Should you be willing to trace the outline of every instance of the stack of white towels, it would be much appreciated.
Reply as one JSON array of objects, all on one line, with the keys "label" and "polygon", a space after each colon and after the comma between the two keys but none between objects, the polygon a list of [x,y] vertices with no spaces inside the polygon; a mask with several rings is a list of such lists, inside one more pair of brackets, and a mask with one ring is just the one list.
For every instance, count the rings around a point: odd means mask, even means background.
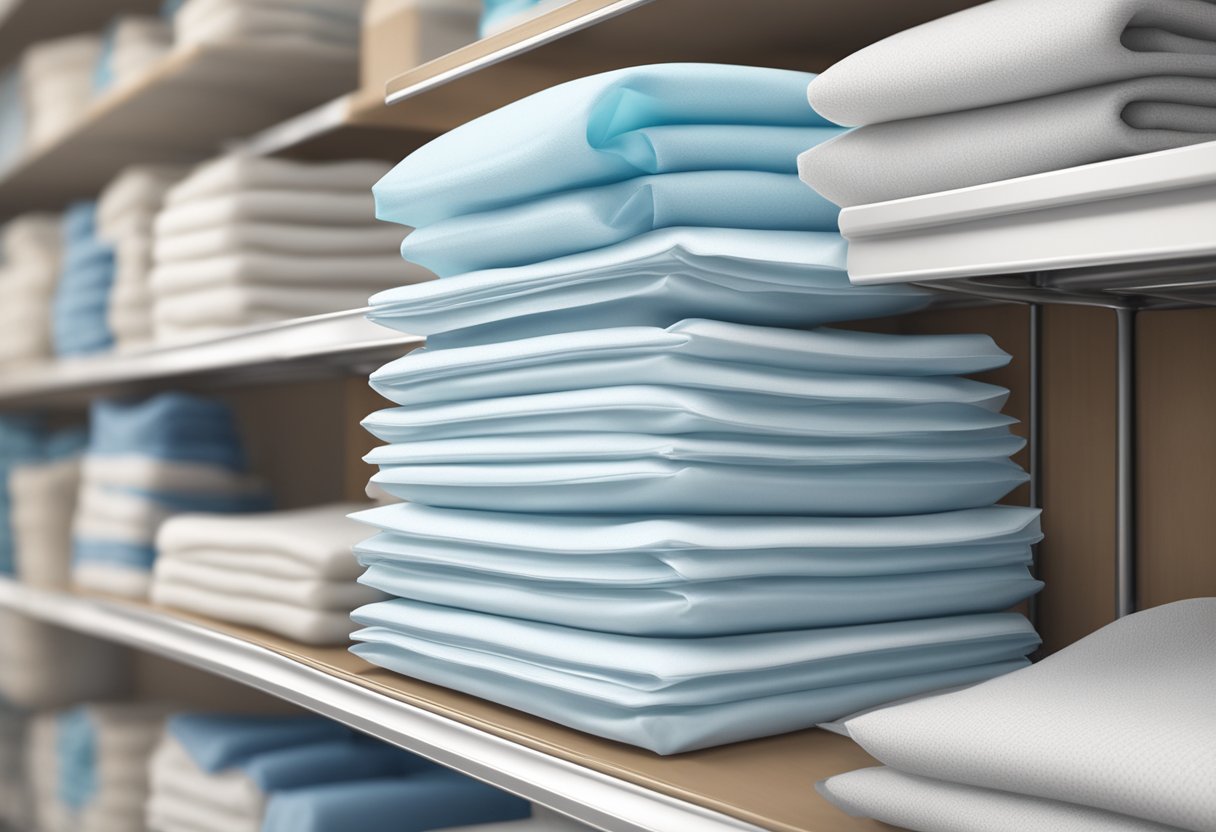
[{"label": "stack of white towels", "polygon": [[150,761],[151,798],[147,807],[147,827],[156,832],[325,832],[347,829],[376,832],[418,832],[473,823],[515,820],[528,816],[530,808],[525,801],[401,750],[361,736],[336,723],[317,717],[267,717],[179,714],[169,718],[164,734]]},{"label": "stack of white towels", "polygon": [[1010,358],[986,336],[895,336],[806,327],[915,310],[928,302],[919,288],[849,286],[835,207],[799,183],[794,162],[800,148],[841,133],[806,106],[804,73],[727,65],[676,64],[630,68],[557,86],[455,129],[406,158],[374,188],[380,217],[414,226],[402,253],[439,273],[440,281],[391,290],[373,299],[373,320],[429,337],[427,347],[373,373],[372,387],[400,406],[369,415],[364,426],[387,443],[367,457],[381,469],[372,482],[409,503],[373,509],[358,516],[382,532],[356,550],[368,570],[361,581],[397,597],[356,610],[355,653],[383,667],[514,707],[581,730],[667,754],[795,730],[868,706],[1021,668],[1039,639],[1025,618],[1004,611],[1040,588],[1027,569],[1038,528],[1037,511],[991,505],[1027,478],[1007,457],[1023,445],[1000,410],[1008,391],[961,376],[1003,366]]},{"label": "stack of white towels", "polygon": [[0,610],[0,699],[27,710],[63,707],[85,700],[110,698],[125,693],[130,683],[131,656],[125,648],[32,619],[8,610]]},{"label": "stack of white towels", "polygon": [[828,119],[860,128],[806,152],[799,161],[802,178],[820,193],[842,206],[877,202],[976,185],[1191,144],[1216,140],[1216,17],[1209,3],[1180,0],[993,0],[888,37],[838,62],[809,84],[810,104]]},{"label": "stack of white towels", "polygon": [[151,309],[152,299],[149,281],[153,260],[153,226],[167,191],[186,174],[186,169],[170,166],[136,165],[123,170],[101,193],[98,201],[96,227],[97,236],[115,249],[115,270],[107,311],[107,321],[117,349],[127,349],[148,344],[153,338]]},{"label": "stack of white towels", "polygon": [[158,342],[204,337],[242,326],[363,307],[371,293],[387,287],[429,279],[430,272],[403,263],[397,253],[404,232],[375,222],[370,187],[390,166],[376,161],[313,163],[229,155],[200,166],[166,194],[164,209],[155,222],[155,267],[150,281],[155,336]]},{"label": "stack of white towels", "polygon": [[358,504],[337,504],[297,510],[236,516],[185,514],[166,520],[157,537],[158,554],[151,590],[151,601],[238,624],[259,628],[308,644],[346,644],[349,640],[351,610],[384,597],[381,593],[355,582],[362,570],[351,551],[365,530],[346,515],[366,506]]},{"label": "stack of white towels", "polygon": [[113,20],[104,37],[102,52],[95,70],[94,82],[96,94],[103,95],[124,88],[145,78],[172,50],[173,34],[171,23],[164,16],[124,15]]},{"label": "stack of white towels", "polygon": [[124,703],[120,704],[86,704],[61,712],[38,715],[32,722],[28,748],[28,767],[39,830],[80,830],[84,832],[129,832],[141,829],[149,793],[147,761],[160,736],[167,711],[156,705]]},{"label": "stack of white towels", "polygon": [[83,462],[81,490],[73,530],[74,543],[73,582],[80,587],[136,598],[147,597],[155,555],[155,538],[160,525],[171,515],[188,512],[248,512],[268,509],[268,499],[262,481],[248,473],[244,452],[233,413],[222,402],[184,393],[161,393],[140,401],[94,401],[90,411],[89,447]]},{"label": "stack of white towels", "polygon": [[65,590],[70,586],[72,540],[71,531],[80,484],[80,475],[83,451],[87,443],[87,435],[83,430],[65,429],[48,434],[41,443],[42,448],[37,458],[14,466],[8,472],[8,484],[15,578],[27,585],[47,589]]},{"label": "stack of white towels", "polygon": [[82,34],[35,44],[26,50],[21,61],[21,73],[27,124],[26,149],[35,150],[55,140],[71,129],[84,117],[94,96],[94,73],[102,52],[102,37],[98,34]]},{"label": "stack of white towels", "polygon": [[1216,832],[1216,701],[1212,694],[1216,671],[1216,598],[1197,598],[1146,610],[1118,621],[1026,669],[971,688],[860,714],[829,727],[850,736],[885,766],[838,775],[818,785],[820,792],[850,814],[870,817],[916,832],[1025,832],[1032,829],[1065,832]]},{"label": "stack of white towels", "polygon": [[51,308],[60,267],[61,239],[59,218],[51,215],[27,214],[9,221],[0,232],[0,366],[11,366],[48,360],[52,354]]},{"label": "stack of white towels", "polygon": [[186,0],[173,16],[174,37],[177,48],[202,43],[286,44],[349,55],[354,59],[358,49],[361,13],[364,0]]}]

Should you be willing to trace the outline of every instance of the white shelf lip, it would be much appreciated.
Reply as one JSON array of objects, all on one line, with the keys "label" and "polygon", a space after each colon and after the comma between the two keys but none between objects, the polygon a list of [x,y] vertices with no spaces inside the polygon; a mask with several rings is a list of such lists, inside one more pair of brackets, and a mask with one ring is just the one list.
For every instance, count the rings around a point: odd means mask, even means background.
[{"label": "white shelf lip", "polygon": [[906,282],[1187,259],[1216,255],[1216,234],[1212,233],[1216,211],[1216,141],[945,192],[844,209],[840,217],[841,233],[850,241],[849,272],[855,284]]},{"label": "white shelf lip", "polygon": [[759,827],[568,762],[391,698],[330,675],[262,647],[171,616],[118,603],[28,587],[0,577],[0,607],[57,625],[166,657],[255,688],[348,725],[353,728],[568,815],[607,832],[762,832]]},{"label": "white shelf lip", "polygon": [[317,361],[327,363],[351,362],[362,356],[373,357],[399,350],[404,352],[423,343],[425,339],[388,330],[366,319],[367,308],[361,308],[236,330],[229,334],[177,345],[67,359],[6,371],[0,375],[0,403],[49,397],[155,380],[238,370],[286,362]]},{"label": "white shelf lip", "polygon": [[[394,105],[412,97],[526,52],[646,4],[655,0],[617,0],[609,4],[530,36],[509,43],[500,48],[396,90],[386,93],[386,105]],[[558,6],[546,13],[559,13],[562,7]],[[533,19],[542,18],[542,14]]]}]

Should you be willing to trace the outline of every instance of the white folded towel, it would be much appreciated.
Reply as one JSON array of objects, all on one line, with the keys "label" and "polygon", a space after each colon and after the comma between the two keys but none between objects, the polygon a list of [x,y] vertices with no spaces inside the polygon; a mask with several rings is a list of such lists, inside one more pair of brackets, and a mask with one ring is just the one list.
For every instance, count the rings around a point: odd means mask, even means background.
[{"label": "white folded towel", "polygon": [[15,466],[9,472],[9,485],[16,574],[21,583],[42,588],[63,590],[70,585],[71,559],[71,526],[80,485],[81,458],[74,456],[44,463]]},{"label": "white folded towel", "polygon": [[83,118],[93,94],[95,67],[103,48],[101,35],[88,34],[67,37],[35,44],[24,53],[21,60],[21,72],[25,95],[28,124],[27,131],[28,143],[31,148],[37,148],[54,140],[77,124]]},{"label": "white folded towel", "polygon": [[236,327],[248,326],[366,307],[369,299],[369,292],[361,287],[337,289],[293,288],[288,290],[257,286],[219,286],[214,288],[156,299],[153,311],[154,332],[158,343],[190,340],[226,334]]},{"label": "white folded towel", "polygon": [[434,279],[430,272],[408,263],[397,253],[370,253],[364,256],[352,255],[343,256],[293,255],[234,252],[225,256],[156,266],[150,277],[150,287],[158,298],[200,291],[221,286],[254,286],[281,287],[281,291],[290,292],[296,287],[323,289],[353,287],[365,289],[368,296],[383,289]]},{"label": "white folded towel", "polygon": [[[245,192],[298,190],[334,193],[362,194],[370,191],[372,186],[392,168],[390,163],[372,160],[356,160],[322,163],[295,162],[290,160],[231,154],[200,164],[167,194],[165,204],[171,206]],[[371,221],[372,213],[365,217]]]},{"label": "white folded towel", "polygon": [[288,255],[337,257],[345,255],[371,255],[381,252],[398,256],[400,245],[405,233],[400,227],[386,224],[370,225],[366,227],[342,226],[297,225],[253,222],[236,225],[224,225],[195,232],[156,237],[154,256],[162,266],[182,262],[210,259],[238,252]]},{"label": "white folded towel", "polygon": [[329,190],[265,190],[248,191],[171,204],[156,218],[155,229],[158,236],[199,231],[227,224],[239,224],[247,222],[287,222],[308,224],[365,226],[370,224],[374,216],[374,205],[371,192],[337,192]]}]

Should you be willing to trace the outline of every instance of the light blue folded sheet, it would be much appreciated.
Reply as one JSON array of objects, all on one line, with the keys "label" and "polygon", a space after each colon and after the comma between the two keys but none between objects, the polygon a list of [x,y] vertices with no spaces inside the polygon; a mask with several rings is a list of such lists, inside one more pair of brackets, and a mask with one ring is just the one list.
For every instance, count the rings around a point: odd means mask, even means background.
[{"label": "light blue folded sheet", "polygon": [[1025,566],[1031,562],[1031,546],[1042,538],[1036,509],[995,506],[932,515],[866,518],[763,517],[751,516],[621,517],[554,515],[539,522],[535,515],[444,509],[412,504],[393,504],[360,511],[351,517],[382,531],[354,548],[360,560],[440,568],[494,579],[547,581],[606,588],[681,586],[690,582],[777,578],[837,578],[924,574],[978,568]]},{"label": "light blue folded sheet", "polygon": [[1038,644],[1037,636],[1022,616],[1001,613],[860,626],[706,638],[645,638],[602,633],[464,611],[397,599],[360,608],[352,617],[366,628],[355,633],[352,651],[379,666],[504,704],[575,728],[667,754],[800,729],[848,713],[921,692],[979,681],[1026,665],[1022,657]]},{"label": "light blue folded sheet", "polygon": [[349,737],[298,745],[254,754],[236,764],[255,786],[264,794],[325,784],[386,777],[396,777],[437,769],[437,765],[422,757],[378,741],[368,739],[352,733]]},{"label": "light blue folded sheet", "polygon": [[198,767],[207,773],[215,773],[237,765],[257,755],[293,747],[328,742],[353,740],[352,731],[341,724],[319,717],[275,717],[243,715],[197,714],[176,714],[167,719],[166,729],[184,748]]},{"label": "light blue folded sheet", "polygon": [[775,464],[675,460],[656,455],[621,459],[576,459],[553,462],[507,462],[400,465],[383,466],[370,480],[394,496],[412,502],[450,508],[516,512],[595,514],[751,514],[833,516],[879,516],[933,513],[991,505],[1030,478],[1018,465],[1006,459],[953,462],[885,462],[796,465],[780,459]]},{"label": "light blue folded sheet", "polygon": [[421,228],[453,217],[510,206],[562,191],[621,181],[643,175],[702,170],[789,170],[793,161],[743,127],[809,128],[802,150],[841,131],[816,113],[806,103],[806,89],[813,74],[757,67],[691,63],[638,66],[595,75],[551,87],[462,125],[410,154],[374,187],[378,218]]},{"label": "light blue folded sheet", "polygon": [[398,404],[406,405],[634,384],[651,384],[785,395],[812,400],[844,400],[894,402],[967,402],[999,410],[1009,394],[1004,388],[957,377],[954,373],[986,370],[1005,365],[1010,357],[984,335],[905,336],[823,329],[806,331],[751,326],[696,319],[683,321],[668,328],[624,327],[549,335],[496,344],[433,351],[417,350],[380,368],[371,375],[371,388]]},{"label": "light blue folded sheet", "polygon": [[600,432],[664,435],[710,433],[715,434],[834,439],[892,437],[968,441],[1003,433],[1015,419],[972,404],[905,404],[849,403],[811,404],[783,397],[640,385],[556,392],[473,401],[390,408],[375,412],[364,419],[362,425],[378,438],[390,443],[479,436]]},{"label": "light blue folded sheet", "polygon": [[421,832],[455,826],[515,820],[528,817],[532,809],[527,801],[455,772],[437,769],[404,777],[376,779],[321,785],[303,789],[275,792],[268,802],[261,832],[334,832],[338,830],[358,830],[362,832]]},{"label": "light blue folded sheet", "polygon": [[863,577],[796,578],[788,577],[701,582],[661,587],[607,587],[542,580],[515,580],[432,566],[417,566],[361,553],[359,559],[368,569],[359,581],[394,596],[492,614],[613,633],[644,636],[701,637],[849,625],[1005,610],[1043,588],[1023,566],[965,569],[957,571]]},{"label": "light blue folded sheet", "polygon": [[52,304],[52,339],[56,355],[79,355],[107,350],[114,344],[107,320],[109,297],[115,269],[113,248],[95,238],[96,202],[78,202],[69,207],[62,219],[63,248],[59,279]]},{"label": "light blue folded sheet", "polygon": [[505,342],[540,335],[629,326],[668,327],[686,318],[703,318],[747,324],[797,328],[911,312],[929,305],[931,293],[906,284],[851,286],[845,267],[846,242],[836,233],[750,230],[719,228],[675,228],[651,232],[610,247],[517,268],[484,271],[387,290],[372,297],[370,319],[390,328],[428,337],[428,349]]},{"label": "light blue folded sheet", "polygon": [[553,195],[515,206],[457,217],[415,229],[401,244],[402,256],[444,277],[486,269],[518,267],[611,246],[661,228],[698,227],[788,231],[836,231],[839,208],[805,186],[795,174],[727,170],[662,174]]}]

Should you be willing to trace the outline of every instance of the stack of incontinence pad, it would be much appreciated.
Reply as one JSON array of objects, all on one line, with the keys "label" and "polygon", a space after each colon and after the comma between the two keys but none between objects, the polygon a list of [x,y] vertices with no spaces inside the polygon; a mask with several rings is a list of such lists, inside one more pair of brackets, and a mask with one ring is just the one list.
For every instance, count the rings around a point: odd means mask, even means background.
[{"label": "stack of incontinence pad", "polygon": [[58,138],[77,124],[87,111],[94,92],[94,72],[102,50],[102,37],[95,34],[82,34],[36,44],[24,53],[21,63],[21,74],[24,93],[28,148],[36,149]]},{"label": "stack of incontinence pad", "polygon": [[204,515],[180,515],[165,522],[157,537],[158,556],[150,596],[155,603],[176,607],[234,623],[261,628],[303,642],[315,644],[347,644],[352,629],[349,614],[356,607],[383,598],[383,594],[355,582],[361,570],[351,551],[366,530],[346,516],[364,505],[339,504],[299,510],[238,516]]},{"label": "stack of incontinence pad", "polygon": [[796,148],[839,133],[804,104],[805,74],[747,67],[672,65],[618,71],[556,87],[454,130],[409,157],[375,187],[381,217],[415,225],[403,253],[450,278],[391,291],[374,298],[374,319],[430,337],[428,348],[376,371],[372,387],[401,406],[368,416],[366,427],[388,443],[368,456],[381,469],[372,482],[411,503],[374,509],[357,516],[382,531],[357,549],[368,585],[400,597],[357,610],[356,652],[374,663],[634,745],[670,753],[798,729],[863,707],[942,687],[977,681],[1024,665],[1038,638],[1022,616],[999,612],[1038,590],[1026,567],[1038,532],[1036,511],[990,506],[1026,478],[1007,457],[1022,446],[999,411],[1008,391],[959,376],[1001,366],[1009,359],[987,336],[890,336],[798,327],[915,310],[927,301],[915,287],[849,287],[834,207],[797,182]]},{"label": "stack of incontinence pad", "polygon": [[59,219],[48,215],[30,214],[13,219],[0,230],[0,364],[6,365],[30,363],[47,359],[51,356],[51,305],[59,273],[61,244]]},{"label": "stack of incontinence pad", "polygon": [[71,528],[80,486],[81,459],[88,438],[84,431],[71,429],[55,432],[44,438],[37,458],[10,468],[8,478],[13,546],[14,574],[23,584],[49,589],[66,589],[70,583],[71,559]]},{"label": "stack of incontinence pad", "polygon": [[1210,4],[1191,0],[993,0],[886,38],[835,64],[809,85],[810,102],[824,116],[860,129],[808,151],[800,158],[800,171],[807,184],[842,206],[869,203],[964,187],[1216,139],[1216,16]]},{"label": "stack of incontinence pad", "polygon": [[234,416],[222,402],[180,393],[162,393],[140,401],[96,401],[91,408],[89,446],[83,462],[81,491],[73,529],[74,543],[73,582],[80,586],[133,597],[146,597],[151,578],[156,532],[167,517],[184,512],[249,512],[268,508],[262,483],[248,472]]},{"label": "stack of incontinence pad", "polygon": [[70,207],[64,215],[62,226],[63,251],[52,310],[52,332],[55,353],[61,356],[79,355],[104,351],[113,347],[113,336],[108,323],[108,312],[114,275],[115,260],[113,247],[97,237],[97,206],[95,202],[79,202]]},{"label": "stack of incontinence pad", "polygon": [[377,161],[307,163],[229,155],[203,165],[166,194],[165,209],[156,219],[155,268],[151,279],[156,339],[162,341],[204,336],[236,327],[365,306],[368,294],[387,287],[431,278],[430,272],[404,264],[396,253],[403,235],[401,229],[376,223],[369,187],[389,166]]},{"label": "stack of incontinence pad", "polygon": [[147,827],[161,832],[328,832],[337,829],[358,829],[367,832],[418,832],[464,824],[517,819],[528,815],[527,802],[395,748],[360,736],[337,724],[317,717],[250,717],[185,714],[170,717],[163,737],[150,761],[151,798],[147,807]]},{"label": "stack of incontinence pad", "polygon": [[26,709],[42,709],[64,707],[88,699],[108,698],[125,693],[130,683],[130,656],[125,648],[34,620],[7,610],[0,610],[0,699]]},{"label": "stack of incontinence pad", "polygon": [[148,343],[152,338],[152,298],[149,282],[153,259],[153,225],[168,189],[185,175],[185,169],[167,166],[138,165],[127,168],[109,184],[99,197],[97,213],[97,236],[113,247],[115,256],[115,270],[108,308],[107,321],[117,347],[127,348]]},{"label": "stack of incontinence pad", "polygon": [[148,799],[148,759],[161,733],[165,714],[161,707],[139,704],[88,704],[59,713],[42,715],[33,720],[28,751],[29,767],[35,810],[40,829],[96,830],[100,832],[123,832],[142,828],[145,805]]},{"label": "stack of incontinence pad", "polygon": [[171,23],[162,17],[150,16],[125,15],[114,20],[105,34],[102,50],[94,75],[94,90],[99,94],[123,88],[143,78],[162,61],[172,48],[173,36]]},{"label": "stack of incontinence pad", "polygon": [[973,688],[858,715],[837,726],[886,766],[836,776],[819,785],[820,792],[851,814],[867,816],[918,832],[1021,832],[1032,829],[1059,832],[1214,832],[1216,823],[1216,705],[1211,694],[1216,662],[1216,597],[1176,602],[1124,618],[1028,668]]},{"label": "stack of incontinence pad", "polygon": [[186,0],[173,16],[174,36],[178,47],[200,43],[223,43],[287,44],[328,52],[349,53],[353,60],[358,52],[360,16],[364,0]]}]

